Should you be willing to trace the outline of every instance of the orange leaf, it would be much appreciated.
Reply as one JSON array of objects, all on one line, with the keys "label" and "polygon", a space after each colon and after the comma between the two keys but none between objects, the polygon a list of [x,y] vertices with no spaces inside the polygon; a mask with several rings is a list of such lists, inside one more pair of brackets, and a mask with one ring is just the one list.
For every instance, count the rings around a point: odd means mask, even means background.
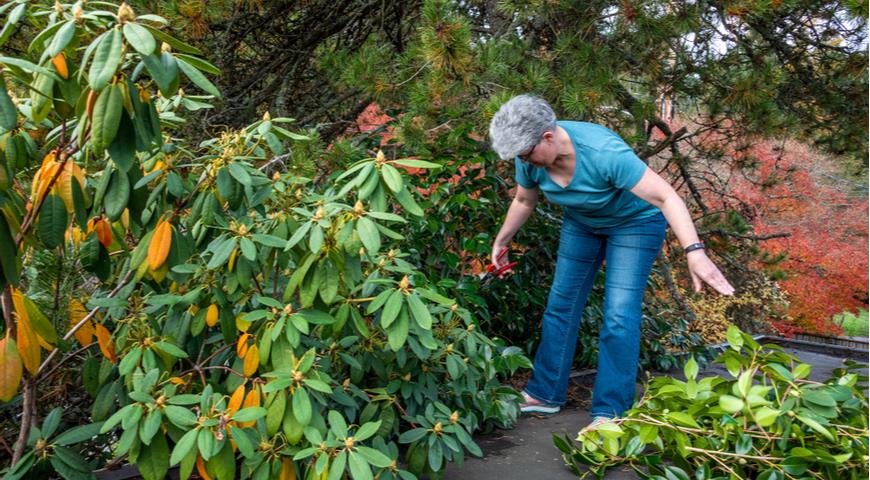
[{"label": "orange leaf", "polygon": [[0,342],[0,401],[8,401],[14,397],[18,390],[22,376],[22,362],[15,341],[10,336],[11,330],[7,330],[7,335]]},{"label": "orange leaf", "polygon": [[111,334],[107,328],[99,322],[95,326],[95,333],[98,340],[99,346],[104,356],[113,364],[117,362],[114,345],[112,341]]},{"label": "orange leaf", "polygon": [[104,218],[100,217],[97,221],[95,225],[96,234],[98,239],[103,246],[107,249],[111,246],[113,239],[111,228],[108,222]]},{"label": "orange leaf", "polygon": [[167,221],[160,221],[155,230],[150,242],[147,256],[150,268],[153,272],[161,267],[168,256],[171,247],[172,235],[172,225]]},{"label": "orange leaf", "polygon": [[236,348],[237,356],[240,358],[244,358],[246,353],[248,349],[247,339],[252,335],[245,333],[240,336],[237,342]]},{"label": "orange leaf", "polygon": [[[95,333],[94,323],[93,320],[87,320],[74,334],[79,343],[83,346],[90,345],[93,341]],[[70,328],[74,327],[82,319],[88,314],[84,306],[77,299],[71,299],[68,308],[70,320]]]},{"label": "orange leaf", "polygon": [[296,480],[296,472],[294,464],[292,460],[287,457],[282,457],[282,467],[280,475],[279,480]]},{"label": "orange leaf", "polygon": [[211,480],[208,474],[207,474],[205,465],[202,458],[198,453],[196,461],[196,465],[199,476],[204,480]]},{"label": "orange leaf", "polygon": [[244,357],[243,366],[243,372],[246,377],[249,377],[255,373],[259,364],[259,354],[257,345],[253,345],[248,348],[246,353]]},{"label": "orange leaf", "polygon": [[209,327],[213,327],[217,324],[219,316],[219,312],[218,308],[216,304],[211,304],[208,308],[206,315],[206,322]]},{"label": "orange leaf", "polygon": [[245,385],[243,384],[238,386],[231,396],[228,405],[227,409],[227,413],[230,417],[239,410],[243,402],[245,394]]},{"label": "orange leaf", "polygon": [[16,319],[16,339],[19,355],[24,366],[31,374],[35,375],[38,371],[40,360],[40,353],[39,338],[35,331],[31,327],[28,316],[22,293],[18,289],[13,289],[12,294],[14,309],[14,316]]},{"label": "orange leaf", "polygon": [[56,165],[56,152],[52,149],[43,159],[43,161],[40,167],[34,175],[31,186],[31,197],[34,198],[37,196],[38,188],[45,173],[52,165]]},{"label": "orange leaf", "polygon": [[65,80],[69,78],[69,71],[64,52],[60,52],[52,59],[52,63],[54,66],[59,76]]},{"label": "orange leaf", "polygon": [[93,90],[88,93],[86,104],[86,113],[89,119],[92,119],[93,114],[93,110],[99,93]]}]

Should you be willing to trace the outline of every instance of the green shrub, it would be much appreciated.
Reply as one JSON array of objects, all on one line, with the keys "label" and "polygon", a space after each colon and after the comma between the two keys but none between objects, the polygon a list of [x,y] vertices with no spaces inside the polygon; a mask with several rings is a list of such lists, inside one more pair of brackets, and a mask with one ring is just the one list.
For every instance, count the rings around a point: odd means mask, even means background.
[{"label": "green shrub", "polygon": [[[217,480],[234,478],[239,464],[243,478],[409,479],[428,472],[430,478],[443,478],[445,461],[461,462],[466,453],[481,454],[470,435],[478,429],[512,425],[520,395],[500,381],[529,362],[519,348],[499,346],[482,333],[474,316],[417,267],[422,258],[407,249],[408,239],[397,231],[411,218],[423,215],[403,168],[437,168],[426,161],[366,154],[343,159],[347,169],[326,173],[321,183],[289,173],[264,174],[303,136],[289,130],[292,119],[264,117],[253,124],[192,145],[175,135],[186,111],[212,107],[206,102],[219,93],[204,73],[219,73],[198,51],[159,30],[167,22],[156,15],[136,15],[126,4],[111,12],[106,1],[49,6],[20,1],[1,6],[0,13],[10,12],[0,43],[12,35],[19,20],[43,28],[24,58],[0,57],[3,82],[9,81],[16,98],[0,94],[0,239],[15,247],[0,249],[0,285],[3,289],[2,400],[23,405],[16,463],[4,469],[5,478],[89,478],[110,457],[135,464],[146,480],[163,479],[171,466],[180,465],[180,476],[187,479],[194,469]],[[38,385],[83,356],[81,381],[90,401],[90,419],[63,417],[56,407],[39,423]],[[407,467],[398,465],[402,443]],[[213,96],[191,95],[198,88]],[[69,271],[54,270],[70,262]]]},{"label": "green shrub", "polygon": [[571,469],[582,477],[593,474],[601,477],[609,467],[627,464],[644,477],[658,480],[695,478],[700,479],[862,479],[868,476],[868,445],[867,400],[864,394],[867,378],[853,372],[867,366],[848,361],[845,368],[836,369],[832,378],[822,383],[807,380],[812,367],[774,345],[761,346],[748,335],[732,326],[728,332],[729,349],[715,361],[725,365],[734,380],[714,376],[697,379],[698,365],[692,358],[685,366],[686,382],[670,377],[656,377],[650,380],[643,397],[623,417],[592,430],[581,431],[576,439],[554,436],[554,441]]},{"label": "green shrub", "polygon": [[868,311],[862,308],[860,308],[857,314],[846,311],[834,316],[834,322],[843,328],[846,335],[867,337],[870,333],[870,322],[868,322]]}]

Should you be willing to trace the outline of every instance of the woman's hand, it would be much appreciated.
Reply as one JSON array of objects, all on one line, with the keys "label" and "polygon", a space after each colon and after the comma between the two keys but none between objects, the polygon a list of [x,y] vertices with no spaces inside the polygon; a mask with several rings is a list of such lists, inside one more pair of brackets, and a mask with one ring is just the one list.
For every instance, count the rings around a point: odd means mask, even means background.
[{"label": "woman's hand", "polygon": [[727,280],[713,262],[709,258],[703,250],[695,250],[687,254],[688,268],[692,277],[695,291],[701,292],[704,282],[712,287],[719,293],[725,295],[734,295],[734,288]]},{"label": "woman's hand", "polygon": [[496,270],[506,265],[509,261],[508,255],[501,255],[501,259],[499,257],[503,250],[507,248],[509,244],[496,241],[498,242],[493,243],[490,261]]}]

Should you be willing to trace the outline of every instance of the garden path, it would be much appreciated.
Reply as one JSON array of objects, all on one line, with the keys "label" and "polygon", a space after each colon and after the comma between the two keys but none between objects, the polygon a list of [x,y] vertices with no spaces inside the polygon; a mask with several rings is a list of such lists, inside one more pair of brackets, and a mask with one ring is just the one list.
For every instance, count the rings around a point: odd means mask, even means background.
[{"label": "garden path", "polygon": [[[552,442],[552,434],[576,436],[577,431],[590,421],[588,410],[581,408],[569,408],[549,417],[525,416],[518,420],[515,428],[508,430],[497,430],[489,434],[475,436],[476,440],[484,452],[484,458],[469,457],[461,467],[454,464],[448,465],[445,478],[451,480],[577,480],[576,476],[564,464],[561,453]],[[813,366],[810,379],[820,381],[828,379],[834,370],[842,365],[842,358],[793,348],[785,348],[786,352],[794,355]],[[604,478],[608,480],[632,480],[640,478],[630,469],[615,468],[607,472]],[[702,376],[717,375],[732,378],[722,366],[715,365],[700,372]],[[684,379],[682,371],[670,373],[678,378]],[[867,368],[862,373],[867,376]],[[662,375],[661,371],[653,375]]]}]

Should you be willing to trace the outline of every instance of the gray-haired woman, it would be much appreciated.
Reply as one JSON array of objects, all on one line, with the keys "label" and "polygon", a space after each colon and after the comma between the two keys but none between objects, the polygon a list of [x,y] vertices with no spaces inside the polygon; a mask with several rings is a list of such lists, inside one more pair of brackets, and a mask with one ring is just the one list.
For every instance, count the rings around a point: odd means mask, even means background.
[{"label": "gray-haired woman", "polygon": [[732,295],[735,290],[707,256],[683,201],[668,183],[645,165],[616,133],[600,125],[585,122],[557,121],[552,108],[542,99],[529,95],[519,95],[502,105],[490,123],[491,146],[501,159],[514,159],[517,191],[492,247],[492,263],[498,269],[509,261],[498,256],[533,212],[541,191],[550,202],[562,205],[564,213],[554,279],[543,318],[543,332],[535,358],[533,374],[523,393],[522,412],[557,413],[564,402],[581,317],[596,271],[606,262],[604,317],[599,340],[598,371],[593,392],[590,428],[624,413],[633,404],[640,343],[641,305],[651,267],[662,245],[668,223],[684,249],[695,290],[700,291],[704,282],[721,294]]}]

